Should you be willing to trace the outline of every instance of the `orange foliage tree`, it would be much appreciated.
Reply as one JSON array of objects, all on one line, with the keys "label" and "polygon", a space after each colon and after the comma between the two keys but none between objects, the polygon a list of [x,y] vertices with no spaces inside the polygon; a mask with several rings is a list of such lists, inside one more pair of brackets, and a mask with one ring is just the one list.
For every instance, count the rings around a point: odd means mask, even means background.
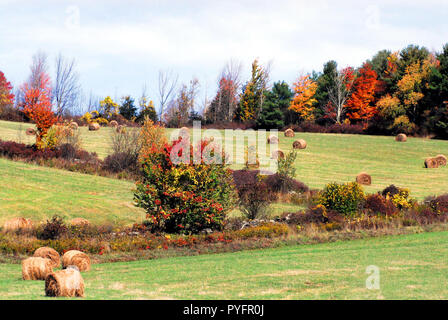
[{"label": "orange foliage tree", "polygon": [[32,85],[26,82],[22,87],[23,95],[22,109],[26,116],[36,124],[37,130],[36,142],[38,145],[43,136],[47,133],[48,129],[56,123],[58,119],[52,110],[50,80],[47,74],[43,73],[37,80],[37,83]]},{"label": "orange foliage tree", "polygon": [[0,108],[9,105],[13,104],[14,100],[14,93],[13,95],[11,91],[12,89],[12,85],[7,80],[3,72],[0,71]]},{"label": "orange foliage tree", "polygon": [[310,75],[304,75],[299,78],[297,82],[294,83],[294,92],[295,94],[290,106],[289,109],[297,113],[303,120],[308,121],[314,121],[314,116],[313,112],[314,108],[313,106],[317,100],[314,98],[318,85],[316,82],[310,79]]},{"label": "orange foliage tree", "polygon": [[372,68],[370,64],[366,63],[359,71],[359,76],[355,79],[353,92],[347,102],[347,117],[351,120],[361,120],[366,122],[371,119],[377,112],[376,106],[374,104],[376,87],[378,83],[377,74]]}]

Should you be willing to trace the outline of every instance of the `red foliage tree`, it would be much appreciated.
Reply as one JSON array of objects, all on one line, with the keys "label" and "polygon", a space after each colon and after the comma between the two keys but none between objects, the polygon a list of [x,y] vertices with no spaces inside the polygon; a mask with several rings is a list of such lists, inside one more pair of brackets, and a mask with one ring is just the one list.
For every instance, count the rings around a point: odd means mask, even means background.
[{"label": "red foliage tree", "polygon": [[378,112],[374,103],[375,95],[378,83],[377,74],[372,68],[370,64],[365,63],[359,71],[359,76],[355,79],[353,92],[347,102],[347,115],[350,120],[359,120],[367,122],[369,120]]},{"label": "red foliage tree", "polygon": [[2,71],[0,71],[0,108],[9,105],[13,104],[14,100],[14,93],[13,95],[11,91],[12,89],[12,85],[7,80]]},{"label": "red foliage tree", "polygon": [[48,129],[58,121],[58,119],[52,110],[51,95],[51,89],[49,76],[44,73],[37,79],[37,84],[30,85],[29,83],[25,83],[22,88],[24,96],[22,104],[22,109],[26,116],[32,120],[36,124],[37,132],[36,142],[39,143],[44,135],[47,133]]}]

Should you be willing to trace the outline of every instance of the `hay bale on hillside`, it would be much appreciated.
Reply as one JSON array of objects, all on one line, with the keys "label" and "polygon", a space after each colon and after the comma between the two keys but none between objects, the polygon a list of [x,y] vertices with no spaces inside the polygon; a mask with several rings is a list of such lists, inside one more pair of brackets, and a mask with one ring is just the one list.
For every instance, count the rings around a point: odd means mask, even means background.
[{"label": "hay bale on hillside", "polygon": [[45,280],[48,275],[53,272],[52,267],[52,262],[50,259],[39,257],[31,257],[22,261],[22,280]]},{"label": "hay bale on hillside", "polygon": [[285,156],[282,150],[276,150],[272,152],[271,158],[275,160],[281,159],[285,159]]},{"label": "hay bale on hillside", "polygon": [[79,127],[78,123],[74,121],[72,121],[69,125],[69,127],[73,130],[77,130]]},{"label": "hay bale on hillside", "polygon": [[71,220],[70,223],[73,226],[86,226],[90,225],[90,224],[89,220],[83,218],[79,218],[79,217]]},{"label": "hay bale on hillside", "polygon": [[85,292],[84,282],[81,274],[77,268],[73,266],[69,266],[68,268],[63,270],[57,271],[48,275],[45,280],[45,295],[49,297],[84,297],[84,290]]},{"label": "hay bale on hillside", "polygon": [[438,168],[439,166],[439,164],[436,158],[428,157],[430,158],[426,158],[424,164],[426,168]]},{"label": "hay bale on hillside", "polygon": [[100,129],[100,125],[98,123],[94,122],[92,123],[90,123],[88,127],[89,131],[98,131]]},{"label": "hay bale on hillside", "polygon": [[26,135],[29,136],[35,136],[36,134],[36,130],[33,128],[27,128],[26,131]]},{"label": "hay bale on hillside", "polygon": [[4,223],[3,227],[3,231],[8,232],[10,232],[22,230],[31,230],[33,225],[32,226],[32,221],[29,219],[23,218],[19,217],[21,218],[14,218],[9,220]]},{"label": "hay bale on hillside", "polygon": [[407,138],[406,134],[401,133],[397,135],[395,139],[396,141],[401,142],[406,142],[407,140]]},{"label": "hay bale on hillside", "polygon": [[246,168],[251,169],[258,169],[260,167],[260,163],[258,159],[257,158],[255,163],[249,163],[249,161],[246,161]]},{"label": "hay bale on hillside", "polygon": [[439,166],[446,166],[447,164],[447,157],[441,154],[439,156],[438,154],[435,158],[438,163]]},{"label": "hay bale on hillside", "polygon": [[356,178],[356,182],[361,185],[371,185],[372,179],[370,175],[364,172],[363,172],[359,174],[358,174]]},{"label": "hay bale on hillside", "polygon": [[58,252],[52,248],[48,247],[42,247],[40,248],[39,248],[34,252],[33,257],[39,257],[49,259],[51,260],[52,266],[54,268],[58,267],[61,265],[60,256]]},{"label": "hay bale on hillside", "polygon": [[270,135],[267,140],[268,144],[278,144],[279,142],[279,140],[278,136],[274,135]]},{"label": "hay bale on hillside", "polygon": [[114,128],[118,127],[118,122],[115,120],[113,120],[109,122],[109,126]]},{"label": "hay bale on hillside", "polygon": [[285,137],[294,137],[295,135],[294,131],[293,130],[289,128],[290,129],[287,129],[284,133]]},{"label": "hay bale on hillside", "polygon": [[76,266],[79,270],[80,271],[89,271],[90,269],[90,259],[88,255],[80,251],[76,250],[70,250],[65,253],[62,258],[62,262],[63,268],[67,268],[68,266],[72,265]]},{"label": "hay bale on hillside", "polygon": [[305,140],[301,139],[294,141],[293,144],[293,148],[296,149],[305,149],[307,146],[307,142]]}]

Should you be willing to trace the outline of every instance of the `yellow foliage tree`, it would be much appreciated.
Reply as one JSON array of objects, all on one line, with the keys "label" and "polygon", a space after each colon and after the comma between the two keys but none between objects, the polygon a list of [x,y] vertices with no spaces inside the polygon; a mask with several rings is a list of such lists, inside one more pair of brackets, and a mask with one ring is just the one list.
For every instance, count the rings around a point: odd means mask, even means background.
[{"label": "yellow foliage tree", "polygon": [[318,84],[310,78],[310,75],[304,75],[299,78],[297,82],[294,83],[294,92],[295,94],[290,106],[289,109],[297,113],[303,120],[308,121],[314,121],[314,113],[313,115],[314,106],[313,106],[316,101],[314,97],[318,86]]}]

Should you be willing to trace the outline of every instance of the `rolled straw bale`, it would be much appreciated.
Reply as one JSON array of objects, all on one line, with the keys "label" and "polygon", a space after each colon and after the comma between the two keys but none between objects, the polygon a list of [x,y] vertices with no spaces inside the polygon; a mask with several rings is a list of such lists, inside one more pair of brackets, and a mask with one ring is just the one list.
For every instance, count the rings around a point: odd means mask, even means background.
[{"label": "rolled straw bale", "polygon": [[363,173],[358,174],[356,178],[356,182],[359,184],[364,185],[371,185],[372,180],[370,175],[366,173],[362,172]]},{"label": "rolled straw bale", "polygon": [[278,144],[279,142],[278,136],[274,135],[270,135],[268,138],[267,142],[269,143],[267,144]]},{"label": "rolled straw bale", "polygon": [[70,223],[73,226],[86,226],[90,225],[90,224],[89,220],[83,218],[79,218],[79,217],[71,220]]},{"label": "rolled straw bale", "polygon": [[32,223],[30,219],[28,219],[20,217],[21,218],[14,218],[9,220],[4,223],[3,227],[3,231],[9,232],[12,231],[24,230],[28,230],[32,229]]},{"label": "rolled straw bale", "polygon": [[29,136],[35,136],[36,134],[36,130],[33,128],[27,128],[26,131],[26,135]]},{"label": "rolled straw bale", "polygon": [[438,154],[435,158],[438,163],[439,166],[446,166],[447,164],[447,157],[441,154],[439,156]]},{"label": "rolled straw bale", "polygon": [[60,267],[61,263],[60,258],[60,256],[58,252],[52,248],[48,247],[42,247],[40,248],[39,248],[34,252],[33,257],[39,257],[49,259],[51,260],[53,268]]},{"label": "rolled straw bale", "polygon": [[424,163],[426,168],[438,168],[439,164],[436,158],[428,157],[430,158],[426,158]]},{"label": "rolled straw bale", "polygon": [[304,140],[303,139],[299,139],[299,140],[294,141],[293,146],[294,149],[305,149],[307,146],[307,142]]},{"label": "rolled straw bale", "polygon": [[84,292],[85,288],[83,279],[81,274],[77,268],[73,266],[70,266],[66,269],[62,270],[49,274],[45,280],[45,295],[51,297],[84,297]]},{"label": "rolled straw bale", "polygon": [[109,122],[109,126],[111,127],[115,127],[114,128],[118,127],[118,122],[115,120],[113,120]]},{"label": "rolled straw bale", "polygon": [[78,123],[74,121],[72,121],[69,125],[69,127],[73,130],[77,130],[79,127]]},{"label": "rolled straw bale", "polygon": [[401,133],[397,135],[395,139],[396,141],[401,142],[406,142],[407,140],[407,138],[406,134]]},{"label": "rolled straw bale", "polygon": [[90,269],[90,259],[88,255],[80,251],[76,250],[70,250],[65,253],[62,258],[62,262],[63,268],[66,268],[71,265],[78,267],[79,271],[89,271]]},{"label": "rolled straw bale", "polygon": [[52,267],[52,262],[50,259],[39,257],[31,257],[22,261],[22,280],[45,280],[48,274],[50,274],[53,272]]},{"label": "rolled straw bale", "polygon": [[98,123],[94,122],[92,123],[90,123],[88,127],[89,131],[98,131],[100,129],[100,125]]},{"label": "rolled straw bale", "polygon": [[276,160],[280,159],[284,159],[285,157],[284,153],[282,153],[284,152],[280,150],[276,150],[272,152],[271,158]]},{"label": "rolled straw bale", "polygon": [[295,135],[294,131],[293,130],[289,128],[290,129],[287,129],[284,133],[285,137],[294,137]]}]

